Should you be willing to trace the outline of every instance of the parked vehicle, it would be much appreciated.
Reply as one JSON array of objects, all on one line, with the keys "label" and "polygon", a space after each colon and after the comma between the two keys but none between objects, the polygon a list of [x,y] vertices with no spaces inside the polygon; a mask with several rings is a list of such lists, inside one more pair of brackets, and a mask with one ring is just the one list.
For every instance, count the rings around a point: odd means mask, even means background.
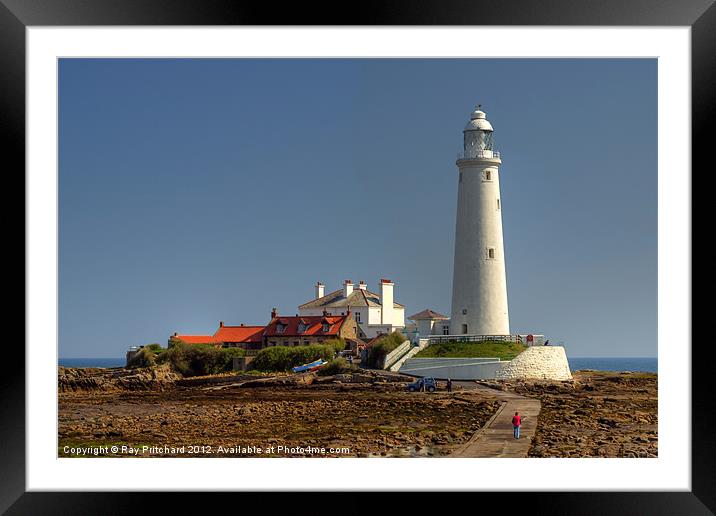
[{"label": "parked vehicle", "polygon": [[435,378],[429,377],[425,377],[419,379],[414,382],[410,383],[407,387],[408,391],[412,392],[421,391],[433,392],[437,390],[437,382]]}]

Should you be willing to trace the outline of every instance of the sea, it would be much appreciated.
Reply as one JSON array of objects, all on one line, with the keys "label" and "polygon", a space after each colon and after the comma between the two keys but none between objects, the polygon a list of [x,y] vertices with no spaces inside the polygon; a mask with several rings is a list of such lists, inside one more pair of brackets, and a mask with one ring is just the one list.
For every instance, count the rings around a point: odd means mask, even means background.
[{"label": "sea", "polygon": [[[602,371],[619,371],[658,372],[657,357],[568,357],[569,366],[572,371],[583,369],[590,369]],[[123,367],[126,361],[124,357],[118,358],[59,358],[59,366],[79,368],[85,368],[89,367],[100,368]]]},{"label": "sea", "polygon": [[644,372],[658,372],[658,361],[657,357],[568,357],[569,366],[572,371],[583,369],[591,369],[601,371],[621,371]]},{"label": "sea", "polygon": [[124,367],[126,363],[126,357],[121,357],[119,358],[59,358],[58,364],[60,366],[76,368],[103,368]]}]

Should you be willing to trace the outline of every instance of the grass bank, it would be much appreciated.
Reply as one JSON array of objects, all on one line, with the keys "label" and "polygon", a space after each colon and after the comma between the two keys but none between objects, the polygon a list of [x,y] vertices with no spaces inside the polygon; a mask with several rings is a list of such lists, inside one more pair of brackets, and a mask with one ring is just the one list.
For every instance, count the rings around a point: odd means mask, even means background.
[{"label": "grass bank", "polygon": [[450,341],[444,343],[434,344],[429,346],[417,354],[414,358],[498,358],[501,360],[511,360],[528,347],[517,342],[488,341],[478,342],[466,342]]}]

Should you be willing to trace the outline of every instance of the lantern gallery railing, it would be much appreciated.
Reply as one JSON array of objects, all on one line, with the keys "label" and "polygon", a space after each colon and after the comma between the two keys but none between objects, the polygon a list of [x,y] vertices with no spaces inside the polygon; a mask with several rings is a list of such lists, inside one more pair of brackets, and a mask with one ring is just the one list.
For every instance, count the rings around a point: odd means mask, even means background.
[{"label": "lantern gallery railing", "polygon": [[469,159],[490,158],[500,158],[500,151],[484,150],[472,150],[465,152],[459,152],[457,155],[457,160]]}]

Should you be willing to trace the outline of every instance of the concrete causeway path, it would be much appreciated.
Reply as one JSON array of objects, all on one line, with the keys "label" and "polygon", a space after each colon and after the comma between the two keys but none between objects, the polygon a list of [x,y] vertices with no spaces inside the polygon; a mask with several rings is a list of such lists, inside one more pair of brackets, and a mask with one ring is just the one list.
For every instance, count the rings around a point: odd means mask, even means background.
[{"label": "concrete causeway path", "polygon": [[[526,458],[532,441],[534,437],[541,408],[541,403],[539,399],[525,397],[514,393],[499,390],[488,387],[473,381],[457,381],[453,381],[453,387],[479,393],[487,399],[495,399],[502,403],[491,419],[466,442],[451,453],[448,457],[477,458]],[[522,417],[522,423],[520,439],[514,439],[512,421],[515,412],[519,412]],[[393,372],[373,370],[379,374],[386,375],[397,375]],[[440,380],[440,391],[444,392],[444,380]],[[459,396],[461,390],[454,390],[452,395]]]},{"label": "concrete causeway path", "polygon": [[[476,432],[468,442],[462,445],[453,452],[449,457],[478,458],[522,458],[527,457],[528,451],[535,434],[538,418],[541,408],[541,402],[537,399],[524,397],[513,393],[497,390],[472,382],[452,382],[472,392],[479,392],[487,397],[497,399],[502,405],[484,427]],[[517,411],[522,417],[522,423],[520,439],[515,439],[513,435],[512,418]]]}]

